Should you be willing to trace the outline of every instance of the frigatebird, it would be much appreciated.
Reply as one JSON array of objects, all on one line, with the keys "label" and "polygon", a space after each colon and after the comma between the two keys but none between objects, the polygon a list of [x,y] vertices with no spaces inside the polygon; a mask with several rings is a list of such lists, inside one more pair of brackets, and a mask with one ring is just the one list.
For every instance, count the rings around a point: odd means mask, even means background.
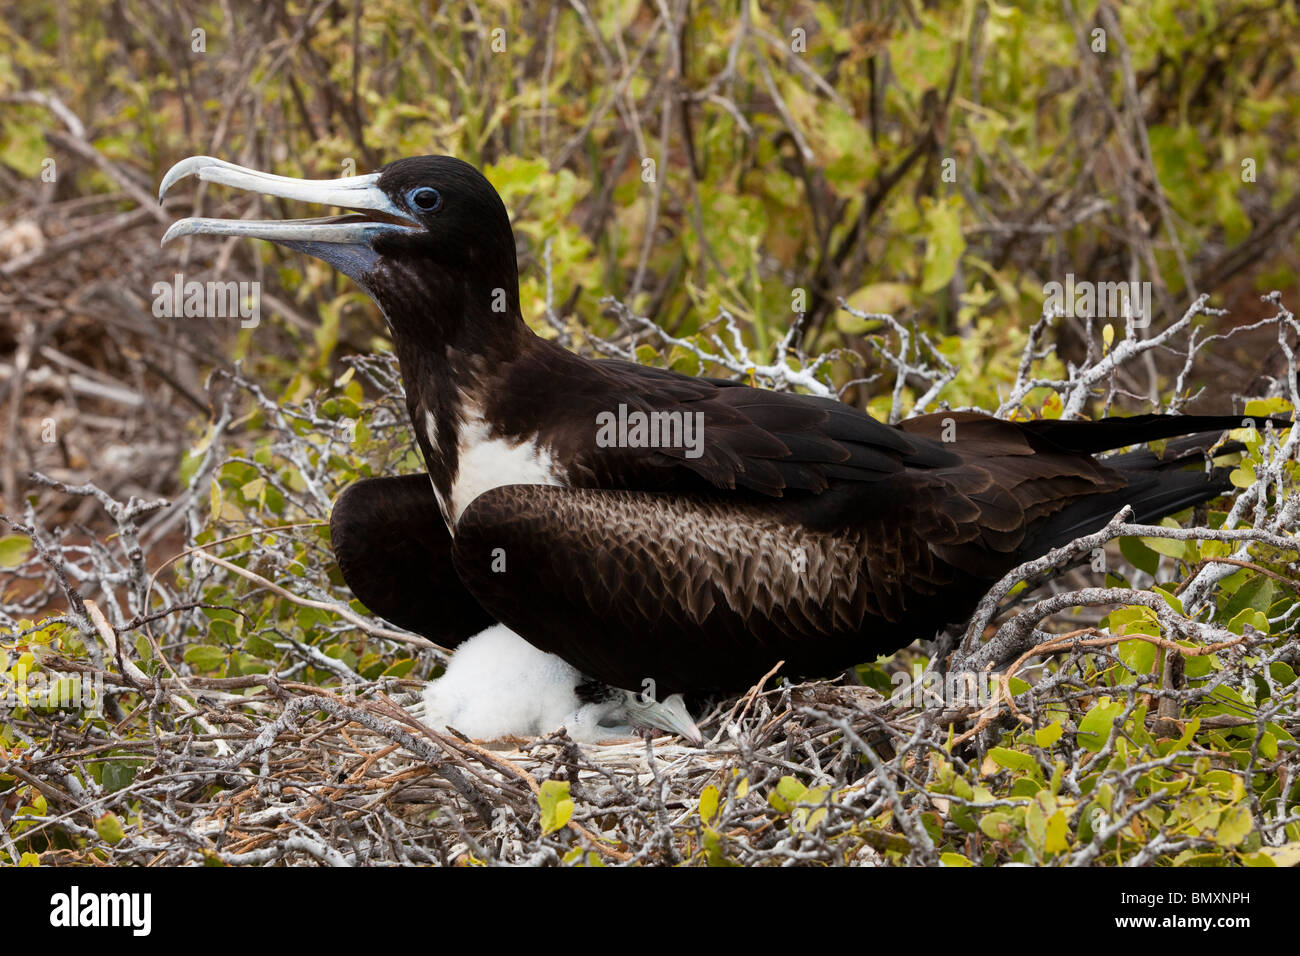
[{"label": "frigatebird", "polygon": [[[372,174],[325,181],[283,178],[199,155],[179,162],[164,177],[159,196],[187,175],[264,194],[352,210],[341,216],[285,222],[183,218],[162,239],[198,234],[260,238],[315,256],[349,276],[379,305],[391,331],[412,424],[429,475],[366,479],[344,490],[332,509],[332,546],[348,586],[373,612],[451,648],[497,623],[522,637],[521,650],[557,655],[566,666],[538,682],[561,694],[558,708],[603,706],[597,716],[693,732],[679,695],[741,691],[782,659],[791,675],[826,676],[967,619],[989,586],[1014,566],[1101,527],[1125,504],[1147,522],[1217,496],[1230,487],[1223,471],[1184,470],[1147,452],[1098,459],[1100,453],[1158,439],[1239,428],[1243,416],[1142,415],[1089,420],[1008,421],[970,412],[922,415],[892,427],[840,402],[611,360],[589,360],[533,333],[522,318],[514,237],[507,209],[487,179],[472,165],[446,155],[401,159]],[[509,648],[494,638],[487,668],[478,654],[470,686]],[[528,693],[516,680],[508,690],[482,688],[479,696]],[[470,718],[463,702],[434,709]],[[542,668],[535,662],[512,669],[525,676]]]}]

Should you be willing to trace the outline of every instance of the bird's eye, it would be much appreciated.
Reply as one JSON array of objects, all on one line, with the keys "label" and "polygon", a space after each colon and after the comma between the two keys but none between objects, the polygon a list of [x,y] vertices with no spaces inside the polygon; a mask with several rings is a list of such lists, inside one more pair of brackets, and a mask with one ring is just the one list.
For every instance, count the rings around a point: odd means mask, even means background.
[{"label": "bird's eye", "polygon": [[431,187],[421,187],[412,191],[409,196],[409,200],[415,207],[427,212],[435,211],[442,206],[442,198],[438,190]]}]

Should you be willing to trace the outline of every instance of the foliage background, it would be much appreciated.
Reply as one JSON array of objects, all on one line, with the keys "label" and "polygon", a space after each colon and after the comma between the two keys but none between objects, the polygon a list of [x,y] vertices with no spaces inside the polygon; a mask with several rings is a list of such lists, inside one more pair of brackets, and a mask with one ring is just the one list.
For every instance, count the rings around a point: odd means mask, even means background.
[{"label": "foliage background", "polygon": [[[1009,399],[1047,281],[1152,281],[1159,329],[1177,320],[1200,292],[1230,312],[1195,317],[1205,334],[1245,328],[1201,353],[1188,376],[1176,352],[1154,348],[1116,370],[1088,409],[1242,411],[1245,397],[1275,395],[1294,361],[1257,294],[1276,288],[1293,298],[1300,217],[1296,12],[1266,3],[833,3],[631,2],[550,4],[160,3],[8,3],[0,22],[0,325],[3,511],[22,526],[4,539],[6,652],[38,670],[44,653],[101,667],[94,628],[35,545],[40,543],[132,642],[144,674],[223,681],[222,693],[257,695],[268,671],[317,687],[428,675],[438,658],[209,566],[180,562],[147,588],[141,577],[185,549],[272,525],[323,519],[334,492],[359,475],[416,469],[389,362],[364,358],[388,347],[374,305],[329,268],[263,243],[209,241],[157,249],[164,224],[182,215],[302,216],[290,204],[203,188],[152,206],[152,189],[175,159],[200,152],[288,175],[331,177],[425,151],[455,154],[486,169],[514,218],[528,322],[581,350],[630,349],[642,361],[715,374],[693,351],[717,352],[708,323],[724,308],[743,332],[747,363],[769,364],[792,326],[800,355],[827,355],[820,381],[881,417],[904,413],[953,369],[936,402],[996,409]],[[1294,563],[1272,551],[1255,557],[1280,581],[1244,568],[1220,584],[1208,616],[1228,626],[1248,610],[1262,617],[1272,673],[1259,700],[1194,698],[1182,718],[1244,715],[1246,730],[1190,738],[1191,798],[1101,842],[1097,862],[1131,861],[1159,832],[1189,833],[1148,855],[1159,862],[1263,862],[1274,844],[1294,845]],[[1108,783],[1081,775],[1077,796],[1062,795],[1047,745],[996,726],[975,738],[976,755],[934,766],[930,789],[952,801],[1011,800],[963,820],[927,816],[945,861],[1058,860],[1096,842],[1084,798]],[[142,859],[149,806],[131,795],[143,751],[127,740],[64,772],[121,797],[103,804],[135,829],[124,847],[95,828],[43,823],[51,794],[0,767],[9,860]],[[333,606],[347,598],[320,527],[222,542],[217,553],[294,593]],[[253,278],[263,283],[263,325],[155,319],[150,288],[180,272],[193,279]],[[1101,358],[1114,338],[1102,323],[1060,320],[1043,334],[1033,370],[1046,381]],[[1130,543],[1126,553],[1146,577],[1176,587],[1217,545]],[[113,500],[166,497],[173,507],[136,515],[141,555],[124,549],[122,516],[97,497],[65,491],[90,479]],[[48,738],[40,716],[20,708],[0,738],[9,762]],[[1068,729],[1062,761],[1091,760],[1073,733],[1100,703],[1085,694],[1046,724]],[[717,820],[701,810],[680,858],[722,861]],[[1060,390],[1042,386],[1018,393],[1003,414],[1060,415]],[[1129,690],[1130,768],[1159,747]],[[670,345],[601,302],[609,294],[684,344]],[[118,707],[140,742],[148,724],[129,688]],[[914,660],[906,655],[863,668],[878,687]],[[876,841],[881,860],[915,858],[916,846]],[[1083,668],[1084,686],[1112,680],[1095,660]],[[752,778],[759,805],[781,815],[778,803]],[[1223,815],[1237,822],[1232,840],[1214,837]],[[65,484],[63,490],[25,477],[33,469]],[[1133,647],[1125,667],[1155,667]],[[1254,720],[1263,700],[1290,706]],[[141,619],[172,608],[152,631]]]}]

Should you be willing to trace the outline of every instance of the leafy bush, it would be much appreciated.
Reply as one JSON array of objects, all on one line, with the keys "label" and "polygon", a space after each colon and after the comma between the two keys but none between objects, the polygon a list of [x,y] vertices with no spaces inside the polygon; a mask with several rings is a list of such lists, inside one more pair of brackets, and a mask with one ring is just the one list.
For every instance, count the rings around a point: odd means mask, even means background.
[{"label": "leafy bush", "polygon": [[[160,226],[138,201],[176,157],[204,151],[291,176],[363,172],[402,155],[446,151],[482,166],[513,214],[528,323],[580,351],[845,398],[890,421],[942,407],[980,407],[1010,418],[1077,416],[1144,407],[1227,411],[1242,392],[1248,413],[1294,414],[1296,321],[1274,294],[1260,311],[1248,292],[1295,285],[1297,25],[1284,9],[1162,2],[1085,10],[1051,4],[865,8],[811,2],[658,4],[421,6],[376,0],[363,4],[229,6],[27,3],[0,22],[0,90],[7,219],[35,223],[43,241],[7,260],[2,343],[52,375],[88,368],[136,390],[99,383],[60,434],[65,461],[21,433],[5,436],[6,533],[0,539],[0,683],[10,695],[0,732],[0,859],[14,863],[486,862],[595,863],[1294,864],[1300,851],[1297,779],[1297,436],[1245,431],[1233,478],[1241,494],[1145,529],[1118,520],[1097,537],[1005,580],[966,631],[858,668],[864,686],[766,685],[709,715],[712,749],[580,748],[559,736],[506,756],[409,726],[387,698],[437,673],[444,654],[347,600],[324,525],[335,493],[359,477],[419,470],[384,324],[367,299],[323,266],[260,243],[154,250]],[[208,266],[262,282],[270,314],[260,329],[183,327],[149,316],[139,284]],[[1045,315],[1046,286],[1067,277],[1153,283],[1152,325]],[[119,481],[94,429],[124,410],[147,436],[167,411],[165,468]],[[998,665],[993,701],[963,707],[895,687]],[[19,380],[11,421],[54,419],[60,400]],[[248,199],[210,192],[194,201],[211,215],[241,215]],[[49,688],[70,696],[77,677],[105,707],[49,706]],[[63,475],[13,487],[14,459]],[[1080,558],[1093,566],[1038,589],[1038,574]],[[1205,304],[1204,289],[1229,296],[1239,327]],[[111,334],[108,304],[141,313]],[[176,356],[198,354],[206,379]]]}]

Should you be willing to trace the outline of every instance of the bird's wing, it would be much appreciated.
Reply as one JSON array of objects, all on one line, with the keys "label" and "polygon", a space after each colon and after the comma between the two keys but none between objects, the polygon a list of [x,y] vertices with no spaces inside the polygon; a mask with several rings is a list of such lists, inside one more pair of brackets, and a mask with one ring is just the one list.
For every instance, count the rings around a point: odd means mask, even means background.
[{"label": "bird's wing", "polygon": [[338,497],[330,514],[331,545],[344,580],[355,594],[369,609],[397,625],[416,632],[445,647],[454,647],[494,622],[462,584],[451,562],[451,537],[427,474],[401,476],[363,479],[347,487]]},{"label": "bird's wing", "polygon": [[[947,529],[940,544],[961,544],[976,538],[1000,553],[1015,550],[1027,523],[1067,506],[1076,496],[1119,490],[1126,479],[1077,448],[1066,446],[1024,425],[976,413],[950,412],[918,417],[896,427],[882,424],[858,409],[827,399],[686,378],[670,372],[618,363],[619,400],[631,413],[696,415],[697,447],[599,446],[589,403],[565,431],[570,444],[560,456],[573,467],[573,484],[606,488],[687,493],[711,490],[803,501],[798,520],[813,528],[832,529],[875,513],[895,512],[917,505],[916,496],[940,487],[934,518]],[[947,514],[966,514],[974,508],[980,517],[950,529]]]},{"label": "bird's wing", "polygon": [[801,503],[728,493],[683,494],[527,485],[498,486],[473,500],[456,525],[452,555],[458,574],[485,609],[535,645],[562,657],[583,672],[618,687],[637,690],[649,679],[660,692],[734,690],[785,659],[788,673],[822,675],[926,637],[978,597],[987,562],[973,574],[947,559],[991,553],[981,534],[986,530],[996,545],[1021,528],[1008,508],[983,508],[942,481],[904,476],[888,479],[876,491],[893,502],[889,508],[864,507],[835,532],[812,529],[801,520]]},{"label": "bird's wing", "polygon": [[[1252,416],[1195,416],[1143,415],[1087,421],[1002,421],[980,413],[945,412],[913,418],[896,427],[883,424],[860,410],[826,398],[757,389],[726,380],[687,377],[671,371],[609,360],[591,364],[600,372],[566,403],[568,415],[559,432],[542,437],[557,443],[562,460],[574,467],[573,483],[596,487],[683,491],[713,489],[745,491],[773,497],[827,494],[843,484],[875,483],[898,475],[929,472],[969,485],[961,470],[990,475],[995,486],[1008,490],[1025,484],[1023,504],[1030,509],[1027,519],[1067,505],[1075,494],[1121,489],[1125,482],[1091,457],[1095,453],[1162,438],[1220,431],[1252,422],[1258,427],[1289,428],[1289,421]],[[617,406],[630,415],[680,415],[695,424],[696,447],[601,446],[593,415],[611,416]]]},{"label": "bird's wing", "polygon": [[[790,492],[820,494],[838,480],[875,481],[908,468],[932,468],[958,464],[960,459],[940,443],[880,423],[859,410],[829,399],[757,389],[715,379],[695,379],[662,370],[611,361],[599,363],[609,387],[574,397],[561,433],[542,436],[558,445],[563,459],[579,471],[575,484],[655,490],[738,489],[778,498]],[[694,442],[674,442],[655,447],[636,444],[636,439],[614,446],[602,441],[596,416],[617,416],[672,416],[674,425],[684,425]]]}]

